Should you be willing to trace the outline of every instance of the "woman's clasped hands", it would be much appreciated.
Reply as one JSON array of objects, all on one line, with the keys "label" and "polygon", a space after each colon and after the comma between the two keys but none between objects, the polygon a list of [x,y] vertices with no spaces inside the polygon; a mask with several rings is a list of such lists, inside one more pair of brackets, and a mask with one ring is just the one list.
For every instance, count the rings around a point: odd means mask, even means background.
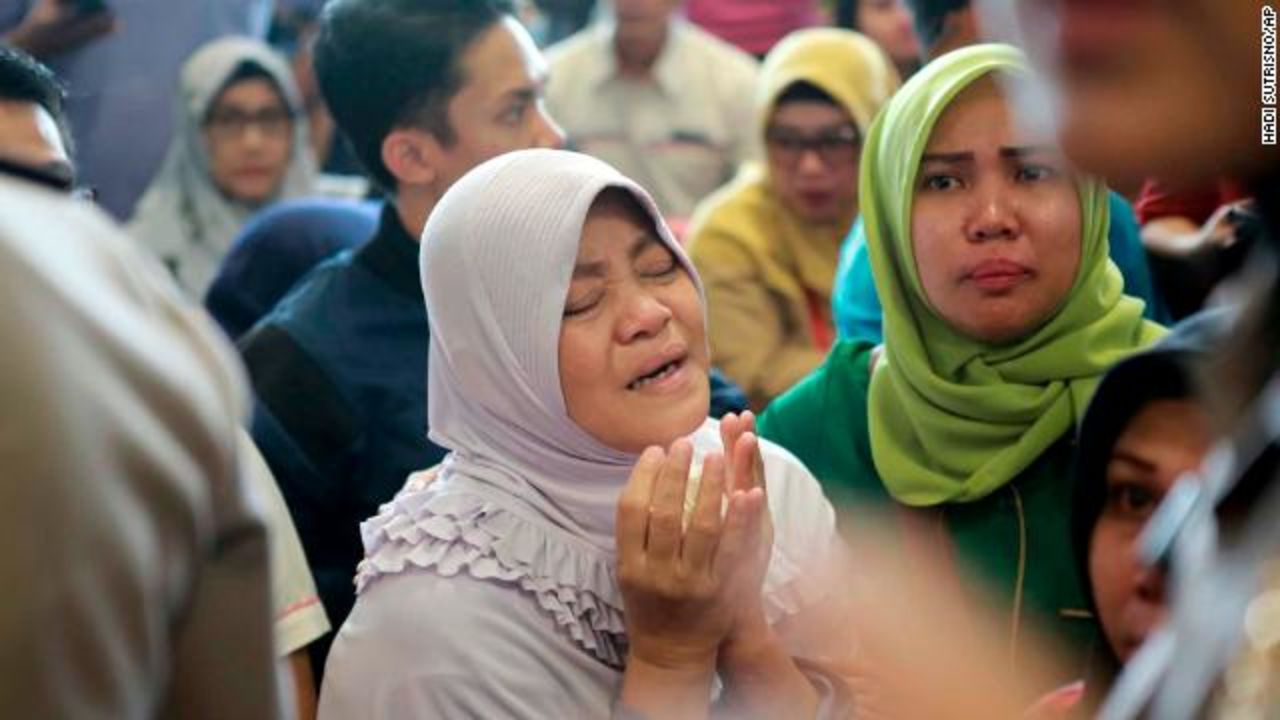
[{"label": "woman's clasped hands", "polygon": [[[617,515],[618,575],[625,607],[630,648],[622,701],[637,711],[660,701],[664,716],[686,715],[673,709],[688,706],[690,716],[704,716],[709,702],[710,682],[722,652],[745,634],[765,628],[761,590],[771,551],[772,535],[758,438],[754,435],[754,419],[748,412],[740,417],[729,415],[721,423],[722,442],[728,454],[713,451],[704,457],[700,478],[692,472],[693,446],[688,439],[679,439],[667,450],[651,446],[642,454],[619,501]],[[686,517],[686,495],[697,493]]]}]

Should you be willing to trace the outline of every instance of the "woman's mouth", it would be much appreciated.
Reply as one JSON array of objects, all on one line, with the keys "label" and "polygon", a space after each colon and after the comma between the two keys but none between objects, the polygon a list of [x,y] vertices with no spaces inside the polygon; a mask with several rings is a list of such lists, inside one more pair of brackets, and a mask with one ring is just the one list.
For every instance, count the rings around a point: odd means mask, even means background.
[{"label": "woman's mouth", "polygon": [[1012,289],[1030,279],[1034,273],[1028,268],[1015,262],[1004,260],[992,260],[978,264],[968,274],[966,279],[981,290],[988,292],[1004,292]]},{"label": "woman's mouth", "polygon": [[813,208],[822,208],[829,204],[834,198],[834,194],[830,192],[820,191],[807,191],[801,193],[801,197],[806,206]]},{"label": "woman's mouth", "polygon": [[687,357],[683,355],[675,359],[664,363],[652,371],[638,377],[627,385],[629,391],[664,392],[679,386],[683,381],[686,375],[684,371],[687,364]]}]

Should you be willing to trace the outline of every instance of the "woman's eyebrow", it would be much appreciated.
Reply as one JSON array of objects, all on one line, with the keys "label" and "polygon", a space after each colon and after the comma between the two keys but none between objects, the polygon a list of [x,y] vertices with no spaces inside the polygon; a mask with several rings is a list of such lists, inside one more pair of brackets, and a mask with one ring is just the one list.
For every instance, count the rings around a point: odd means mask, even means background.
[{"label": "woman's eyebrow", "polygon": [[591,262],[576,264],[573,270],[572,279],[593,278],[600,278],[606,276],[607,264],[605,261]]},{"label": "woman's eyebrow", "polygon": [[925,153],[921,158],[921,163],[934,163],[956,165],[956,164],[971,163],[974,159],[974,153],[967,151],[959,151],[961,152],[938,153]]},{"label": "woman's eyebrow", "polygon": [[[653,244],[665,245],[657,235],[651,232],[646,231],[636,236],[628,250],[627,254],[630,261],[634,261]],[[604,277],[607,273],[608,262],[603,260],[576,264],[572,274],[573,279]]]},{"label": "woman's eyebrow", "polygon": [[1118,461],[1145,472],[1154,472],[1156,468],[1155,464],[1144,458],[1130,451],[1123,449],[1117,449],[1112,452],[1109,462],[1116,462]]},{"label": "woman's eyebrow", "polygon": [[634,239],[628,253],[629,260],[633,261],[639,258],[639,256],[653,244],[662,244],[660,238],[652,232],[645,231]]},{"label": "woman's eyebrow", "polygon": [[1017,159],[1031,155],[1050,153],[1055,153],[1055,145],[1036,145],[1022,146],[1002,147],[1000,151],[1001,157]]}]

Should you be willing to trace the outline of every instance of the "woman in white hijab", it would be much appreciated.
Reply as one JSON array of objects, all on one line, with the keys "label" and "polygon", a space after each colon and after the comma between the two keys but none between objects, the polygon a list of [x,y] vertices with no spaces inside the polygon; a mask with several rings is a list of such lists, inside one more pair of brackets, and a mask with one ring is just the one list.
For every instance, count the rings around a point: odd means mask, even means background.
[{"label": "woman in white hijab", "polygon": [[820,570],[838,554],[833,512],[813,477],[786,451],[754,438],[752,416],[708,420],[708,355],[701,285],[690,263],[643,189],[599,160],[565,151],[531,150],[507,154],[478,166],[451,188],[431,215],[422,238],[421,269],[432,334],[428,373],[430,439],[452,450],[433,482],[411,482],[361,528],[367,553],[356,574],[358,599],[329,656],[320,709],[321,718],[460,717],[607,717],[612,713],[701,718],[722,706],[769,717],[837,716],[848,710],[844,685],[815,665],[791,658],[830,654],[829,580]]},{"label": "woman in white hijab", "polygon": [[190,296],[202,298],[243,223],[253,212],[271,202],[311,194],[316,176],[307,138],[307,127],[299,94],[287,63],[265,44],[245,37],[227,37],[208,43],[192,55],[181,71],[175,109],[174,137],[159,171],[144,194],[128,226],[130,233],[164,261]]}]

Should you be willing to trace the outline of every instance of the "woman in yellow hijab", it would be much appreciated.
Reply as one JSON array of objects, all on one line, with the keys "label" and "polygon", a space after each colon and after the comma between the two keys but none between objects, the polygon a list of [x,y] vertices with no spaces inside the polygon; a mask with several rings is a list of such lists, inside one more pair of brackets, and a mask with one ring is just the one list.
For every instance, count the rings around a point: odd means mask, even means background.
[{"label": "woman in yellow hijab", "polygon": [[689,233],[691,254],[706,286],[714,363],[745,390],[754,407],[762,407],[821,363],[834,336],[829,305],[840,245],[857,214],[858,160],[862,138],[879,109],[900,83],[891,62],[872,41],[853,31],[824,28],[796,32],[774,48],[764,63],[757,98],[758,123],[768,155],[765,164],[747,164],[732,182],[705,200],[694,215]]}]

